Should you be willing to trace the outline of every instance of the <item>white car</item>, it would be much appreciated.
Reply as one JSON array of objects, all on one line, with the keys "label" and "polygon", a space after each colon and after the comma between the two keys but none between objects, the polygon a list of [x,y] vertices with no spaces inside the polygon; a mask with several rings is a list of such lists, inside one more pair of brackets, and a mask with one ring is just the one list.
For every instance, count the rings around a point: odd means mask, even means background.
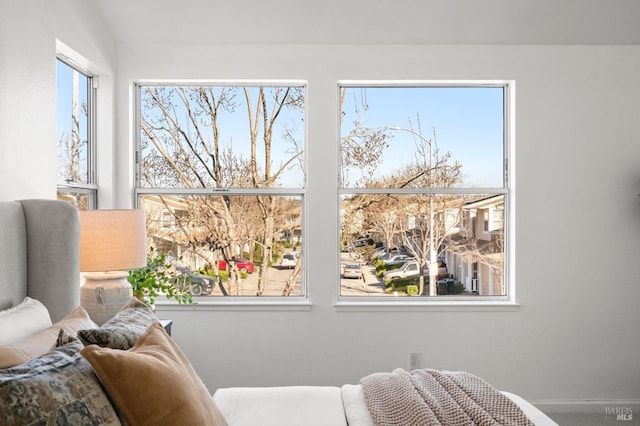
[{"label": "white car", "polygon": [[416,261],[412,261],[406,263],[401,267],[397,269],[386,271],[383,275],[385,280],[400,278],[404,278],[416,276],[420,275],[419,265]]},{"label": "white car", "polygon": [[345,264],[343,267],[343,278],[349,278],[364,279],[362,268],[360,264],[355,263],[351,263],[349,264]]},{"label": "white car", "polygon": [[[383,274],[385,280],[400,278],[414,277],[420,275],[419,269],[418,262],[413,260],[406,263],[401,267],[397,269],[387,271]],[[442,279],[448,277],[448,271],[446,265],[443,261],[438,261],[438,266],[437,279]],[[422,275],[427,276],[429,275],[429,269],[426,265],[422,272]]]},{"label": "white car", "polygon": [[294,268],[297,262],[297,260],[299,256],[299,254],[293,253],[285,253],[283,255],[279,265],[280,268]]}]

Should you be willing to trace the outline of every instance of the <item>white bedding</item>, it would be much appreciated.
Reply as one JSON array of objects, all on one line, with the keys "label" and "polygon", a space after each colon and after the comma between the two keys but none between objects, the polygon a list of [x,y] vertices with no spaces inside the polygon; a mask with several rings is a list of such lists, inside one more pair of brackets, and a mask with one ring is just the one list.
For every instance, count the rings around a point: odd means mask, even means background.
[{"label": "white bedding", "polygon": [[346,420],[343,408],[341,391],[339,387],[321,386],[289,386],[285,387],[226,388],[217,390],[214,395],[214,399],[229,426],[332,426],[347,426]]},{"label": "white bedding", "polygon": [[[229,426],[252,426],[256,425],[267,426],[373,426],[360,385],[347,384],[341,387],[321,386],[304,386],[245,388],[228,388],[218,389],[214,395],[214,400],[223,414]],[[519,396],[508,392],[502,392],[519,406],[536,426],[559,426],[555,422],[534,406]]]}]

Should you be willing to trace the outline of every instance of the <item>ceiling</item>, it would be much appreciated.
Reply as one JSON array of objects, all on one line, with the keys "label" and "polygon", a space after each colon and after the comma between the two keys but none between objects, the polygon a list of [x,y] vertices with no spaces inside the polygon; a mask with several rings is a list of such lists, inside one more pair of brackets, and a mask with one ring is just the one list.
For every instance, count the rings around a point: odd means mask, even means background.
[{"label": "ceiling", "polygon": [[90,0],[102,16],[116,41],[120,43],[287,44],[295,43],[310,44],[595,44],[640,44],[640,0],[316,0],[108,0]]}]

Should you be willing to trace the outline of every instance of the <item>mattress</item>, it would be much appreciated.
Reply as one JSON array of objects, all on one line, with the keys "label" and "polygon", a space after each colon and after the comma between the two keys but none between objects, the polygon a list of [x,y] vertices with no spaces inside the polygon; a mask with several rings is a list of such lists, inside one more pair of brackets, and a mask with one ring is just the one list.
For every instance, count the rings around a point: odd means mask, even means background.
[{"label": "mattress", "polygon": [[229,426],[334,426],[347,426],[340,387],[327,386],[288,386],[284,387],[239,387],[218,389],[214,394],[213,398]]},{"label": "mattress", "polygon": [[[373,426],[360,385],[347,384],[341,387],[323,386],[304,386],[237,388],[221,388],[214,393],[214,400],[230,426],[301,426]],[[501,392],[517,404],[536,426],[559,426],[553,420],[520,396],[507,392]]]}]

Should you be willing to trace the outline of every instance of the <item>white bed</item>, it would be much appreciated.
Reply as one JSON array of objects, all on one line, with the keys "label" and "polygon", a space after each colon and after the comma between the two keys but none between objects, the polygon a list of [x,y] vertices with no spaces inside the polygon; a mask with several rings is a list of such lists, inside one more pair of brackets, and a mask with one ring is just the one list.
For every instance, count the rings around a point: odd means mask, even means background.
[{"label": "white bed", "polygon": [[[321,386],[254,387],[221,388],[214,393],[214,400],[230,426],[330,426],[375,426],[367,408],[361,385],[346,384],[341,387]],[[558,426],[554,421],[533,405],[518,395],[503,391],[502,393],[518,405],[531,421],[537,426]]]}]

